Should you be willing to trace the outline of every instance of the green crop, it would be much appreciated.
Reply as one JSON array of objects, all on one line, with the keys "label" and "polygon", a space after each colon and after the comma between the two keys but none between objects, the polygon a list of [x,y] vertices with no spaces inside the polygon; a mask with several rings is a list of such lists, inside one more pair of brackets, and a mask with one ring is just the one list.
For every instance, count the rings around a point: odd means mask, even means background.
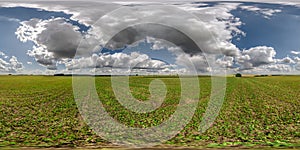
[{"label": "green crop", "polygon": [[[194,116],[189,124],[175,137],[164,143],[164,145],[171,146],[216,147],[275,147],[299,147],[300,143],[300,77],[296,76],[276,76],[278,77],[246,78],[238,78],[228,77],[226,93],[223,106],[220,113],[212,127],[202,134],[198,132],[201,119],[206,109],[210,97],[211,87],[211,81],[209,77],[199,77],[200,87],[200,98],[198,106]],[[73,96],[72,85],[72,77],[28,76],[0,76],[0,147],[25,147],[29,146],[40,147],[66,147],[89,146],[106,146],[111,144],[95,134],[84,122],[78,110]],[[138,100],[145,101],[149,99],[150,95],[148,87],[152,80],[159,78],[166,84],[167,90],[167,96],[161,107],[152,112],[140,114],[132,112],[123,107],[116,99],[112,90],[110,77],[96,77],[95,81],[98,94],[101,101],[107,112],[115,119],[128,126],[134,127],[145,128],[158,125],[170,117],[176,111],[176,107],[180,99],[181,90],[179,78],[175,77],[130,77],[130,87],[132,95]]]}]

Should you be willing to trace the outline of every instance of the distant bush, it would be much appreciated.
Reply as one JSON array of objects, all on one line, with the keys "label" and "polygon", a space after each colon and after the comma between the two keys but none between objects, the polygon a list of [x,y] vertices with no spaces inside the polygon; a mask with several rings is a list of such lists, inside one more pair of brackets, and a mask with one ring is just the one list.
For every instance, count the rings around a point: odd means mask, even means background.
[{"label": "distant bush", "polygon": [[66,76],[63,74],[54,74],[54,76]]},{"label": "distant bush", "polygon": [[256,75],[253,77],[268,77],[270,75]]},{"label": "distant bush", "polygon": [[242,77],[242,74],[238,73],[234,76],[237,77]]}]

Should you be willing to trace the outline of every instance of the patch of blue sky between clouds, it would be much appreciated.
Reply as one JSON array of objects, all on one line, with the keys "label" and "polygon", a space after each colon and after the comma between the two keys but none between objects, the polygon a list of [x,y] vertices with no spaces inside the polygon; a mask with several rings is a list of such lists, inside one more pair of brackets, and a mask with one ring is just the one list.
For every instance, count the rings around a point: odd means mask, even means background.
[{"label": "patch of blue sky between clouds", "polygon": [[232,42],[241,50],[248,49],[252,47],[261,46],[266,46],[273,47],[277,52],[276,58],[281,58],[285,57],[290,54],[291,51],[294,50],[298,51],[300,48],[299,36],[300,34],[300,8],[294,6],[288,5],[271,4],[246,2],[239,6],[252,6],[257,7],[261,9],[278,9],[282,11],[275,13],[268,18],[264,17],[263,14],[258,13],[254,11],[244,10],[240,8],[230,11],[233,15],[241,19],[244,24],[239,28],[246,33],[246,37],[235,37]]}]

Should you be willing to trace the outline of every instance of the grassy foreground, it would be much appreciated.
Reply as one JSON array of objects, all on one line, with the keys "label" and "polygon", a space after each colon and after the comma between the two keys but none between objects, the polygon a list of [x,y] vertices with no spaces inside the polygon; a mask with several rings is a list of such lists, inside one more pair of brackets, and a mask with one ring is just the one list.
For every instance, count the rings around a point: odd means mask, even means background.
[{"label": "grassy foreground", "polygon": [[[174,146],[190,146],[219,147],[230,146],[253,147],[261,146],[282,147],[300,147],[300,77],[292,76],[286,77],[284,76],[280,77],[242,78],[227,78],[227,84],[226,95],[222,109],[213,126],[203,134],[198,134],[198,127],[201,121],[201,116],[204,114],[210,94],[210,78],[206,77],[200,77],[201,96],[197,110],[191,122],[177,136],[165,143],[165,145]],[[110,144],[96,135],[91,130],[84,122],[79,113],[73,96],[72,85],[72,77],[23,76],[0,76],[0,148],[10,146],[25,147],[29,146],[40,147],[66,147],[89,146],[93,145],[100,146],[106,146]],[[160,108],[153,112],[146,114],[138,114],[130,112],[121,106],[114,97],[114,93],[111,87],[111,83],[110,77],[96,77],[97,90],[100,98],[105,107],[112,117],[124,124],[128,126],[144,128],[158,125],[171,115],[176,109],[180,95],[180,81],[176,78],[160,78],[166,84],[168,91],[166,99]],[[138,99],[143,100],[147,100],[150,94],[148,90],[149,83],[156,78],[130,77],[130,85],[133,96]]]}]

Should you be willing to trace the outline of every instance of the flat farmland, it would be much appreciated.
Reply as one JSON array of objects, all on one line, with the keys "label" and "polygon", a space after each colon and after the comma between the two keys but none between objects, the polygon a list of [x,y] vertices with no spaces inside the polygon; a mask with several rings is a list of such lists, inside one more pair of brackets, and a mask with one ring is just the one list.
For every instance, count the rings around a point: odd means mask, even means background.
[{"label": "flat farmland", "polygon": [[[223,106],[219,114],[212,127],[205,132],[201,134],[197,131],[207,106],[211,93],[211,79],[208,77],[199,77],[200,87],[200,97],[196,112],[192,119],[177,136],[162,144],[164,146],[171,146],[210,147],[214,148],[225,147],[254,147],[299,148],[300,144],[300,76],[276,76],[272,77],[247,77],[243,78],[227,77],[227,83],[226,94],[224,100]],[[73,95],[72,82],[72,77],[32,76],[0,76],[0,147],[67,147],[112,146],[109,142],[96,135],[83,120],[79,112]],[[128,126],[134,127],[145,128],[158,125],[168,118],[176,111],[176,107],[179,102],[181,91],[179,78],[173,77],[139,77],[130,77],[129,85],[133,96],[138,100],[145,101],[151,96],[148,87],[152,80],[159,79],[165,83],[167,90],[166,98],[161,107],[152,112],[139,114],[131,112],[123,107],[116,99],[111,84],[111,77],[96,77],[95,80],[97,92],[101,101],[107,112],[116,120]]]}]

